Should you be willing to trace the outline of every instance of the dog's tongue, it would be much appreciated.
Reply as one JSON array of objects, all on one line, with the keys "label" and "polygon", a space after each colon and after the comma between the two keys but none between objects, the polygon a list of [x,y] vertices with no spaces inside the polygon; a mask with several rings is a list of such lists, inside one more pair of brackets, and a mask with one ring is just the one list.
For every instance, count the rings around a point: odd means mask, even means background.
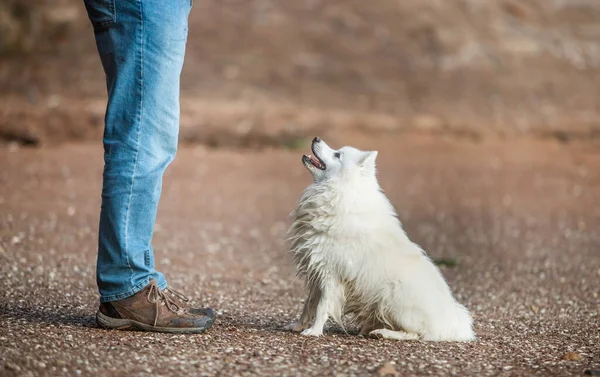
[{"label": "dog's tongue", "polygon": [[311,155],[309,155],[309,157],[313,163],[317,165],[321,165],[319,160],[315,157]]}]

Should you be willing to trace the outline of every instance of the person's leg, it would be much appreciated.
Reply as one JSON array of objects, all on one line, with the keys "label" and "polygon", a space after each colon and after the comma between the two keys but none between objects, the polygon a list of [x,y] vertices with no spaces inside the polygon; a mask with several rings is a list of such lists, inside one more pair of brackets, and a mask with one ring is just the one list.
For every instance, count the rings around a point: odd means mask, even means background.
[{"label": "person's leg", "polygon": [[97,281],[101,302],[115,301],[130,297],[145,288],[153,278],[161,289],[166,288],[166,279],[154,267],[154,257],[151,243],[164,172],[176,153],[178,136],[180,75],[183,63],[187,34],[187,22],[192,0],[84,0],[94,30],[99,53],[106,76],[108,95],[104,137],[104,166],[97,266]]}]

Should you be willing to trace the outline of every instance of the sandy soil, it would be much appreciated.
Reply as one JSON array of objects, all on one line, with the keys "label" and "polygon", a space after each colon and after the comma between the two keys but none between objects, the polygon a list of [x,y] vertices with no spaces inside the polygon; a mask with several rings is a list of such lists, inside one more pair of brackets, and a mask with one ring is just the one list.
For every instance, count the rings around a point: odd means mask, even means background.
[{"label": "sandy soil", "polygon": [[350,133],[327,141],[379,150],[379,178],[410,235],[434,257],[455,260],[456,266],[442,268],[458,297],[474,312],[478,342],[467,344],[387,341],[361,338],[332,326],[321,339],[306,338],[280,330],[298,315],[304,297],[301,283],[293,279],[293,266],[283,243],[289,215],[300,192],[311,180],[300,164],[300,150],[268,149],[263,151],[211,149],[199,146],[183,146],[166,176],[154,241],[158,265],[173,287],[218,310],[221,316],[211,331],[205,335],[185,336],[106,331],[96,327],[93,317],[97,304],[94,272],[102,158],[99,144],[66,144],[55,148],[27,148],[12,146],[0,148],[0,376],[114,375],[119,376],[163,375],[274,376],[380,376],[397,369],[397,376],[531,376],[581,376],[586,368],[600,369],[600,249],[600,148],[588,142],[561,143],[522,138],[511,142],[404,134],[369,138]]}]

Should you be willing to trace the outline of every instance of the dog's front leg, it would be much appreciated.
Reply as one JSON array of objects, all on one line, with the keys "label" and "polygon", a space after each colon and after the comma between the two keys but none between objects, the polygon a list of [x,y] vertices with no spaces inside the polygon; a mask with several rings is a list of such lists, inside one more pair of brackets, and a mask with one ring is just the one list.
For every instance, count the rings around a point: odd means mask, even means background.
[{"label": "dog's front leg", "polygon": [[290,331],[298,332],[302,331],[307,328],[310,322],[314,320],[317,306],[320,298],[320,291],[315,289],[310,291],[304,303],[302,312],[299,321],[291,323],[283,329]]},{"label": "dog's front leg", "polygon": [[314,318],[314,322],[312,326],[302,332],[302,335],[309,336],[321,336],[323,333],[323,329],[330,315],[340,322],[341,318],[341,314],[343,303],[343,291],[341,286],[333,281],[329,281],[322,285],[320,297],[316,306],[316,310]]}]

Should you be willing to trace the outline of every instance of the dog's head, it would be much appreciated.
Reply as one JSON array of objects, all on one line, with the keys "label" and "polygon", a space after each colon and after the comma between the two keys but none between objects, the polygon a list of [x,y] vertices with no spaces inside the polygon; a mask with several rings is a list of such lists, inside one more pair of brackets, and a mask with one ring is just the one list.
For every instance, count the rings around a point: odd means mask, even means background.
[{"label": "dog's head", "polygon": [[378,151],[362,151],[350,146],[346,146],[339,149],[335,150],[330,147],[319,137],[315,137],[311,144],[312,155],[303,155],[302,162],[312,175],[315,182],[319,182],[334,179],[341,179],[345,177],[367,176],[371,177],[375,177],[376,171],[375,163]]}]

